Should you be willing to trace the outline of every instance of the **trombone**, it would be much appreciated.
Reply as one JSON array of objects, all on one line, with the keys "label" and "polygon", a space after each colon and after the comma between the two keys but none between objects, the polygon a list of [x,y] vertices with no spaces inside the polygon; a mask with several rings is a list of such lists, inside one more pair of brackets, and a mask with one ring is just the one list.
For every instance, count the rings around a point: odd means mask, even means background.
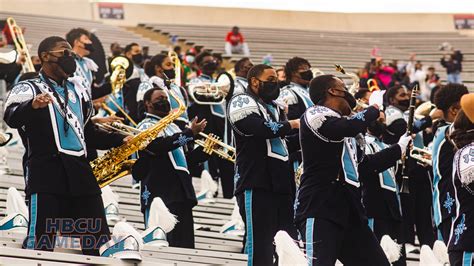
[{"label": "trombone", "polygon": [[200,146],[203,147],[203,151],[208,154],[211,155],[214,153],[220,157],[235,164],[236,156],[235,148],[221,141],[220,141],[219,137],[211,133],[207,134],[200,132],[199,135],[205,138],[203,139],[199,139],[195,140],[195,143]]},{"label": "trombone", "polygon": [[23,35],[22,30],[16,23],[16,22],[13,17],[9,17],[8,19],[7,17],[7,24],[9,28],[10,33],[16,49],[19,55],[24,55],[25,57],[25,61],[22,65],[22,73],[32,72],[36,72],[33,64],[31,58],[26,42]]},{"label": "trombone", "polygon": [[427,148],[426,147],[422,148],[415,147],[413,146],[410,151],[410,157],[418,161],[418,163],[422,164],[423,165],[427,165],[432,166],[432,155],[431,151]]}]

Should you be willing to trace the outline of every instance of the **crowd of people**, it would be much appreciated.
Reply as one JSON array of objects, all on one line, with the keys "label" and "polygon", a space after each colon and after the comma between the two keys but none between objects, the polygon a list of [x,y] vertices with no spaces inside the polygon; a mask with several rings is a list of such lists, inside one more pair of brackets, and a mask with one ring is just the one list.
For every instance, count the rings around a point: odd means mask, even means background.
[{"label": "crowd of people", "polygon": [[[147,229],[153,200],[159,197],[179,222],[166,236],[171,247],[195,248],[192,208],[198,204],[191,177],[207,172],[221,185],[223,198],[235,198],[245,225],[244,248],[249,265],[272,265],[275,261],[274,235],[282,229],[296,241],[303,243],[308,265],[334,265],[337,260],[349,265],[406,265],[406,254],[414,250],[416,235],[420,244],[432,247],[438,239],[448,247],[451,265],[472,265],[474,249],[474,192],[474,98],[460,80],[462,54],[449,47],[450,54],[441,59],[450,76],[447,84],[442,83],[432,67],[425,69],[413,54],[407,64],[387,63],[375,56],[358,74],[360,81],[348,88],[344,81],[336,76],[319,72],[304,58],[292,57],[279,70],[265,64],[255,64],[247,56],[236,62],[228,83],[221,83],[222,58],[204,49],[174,50],[182,66],[180,70],[170,52],[150,56],[138,43],[131,43],[122,48],[117,42],[110,45],[109,65],[120,56],[130,63],[122,88],[116,91],[115,67],[109,66],[107,78],[100,82],[95,78],[99,63],[87,57],[94,51],[93,35],[85,29],[75,27],[63,37],[51,36],[41,41],[34,62],[36,72],[22,73],[25,57],[9,64],[0,64],[0,77],[11,85],[5,104],[4,120],[10,127],[18,130],[26,150],[23,160],[29,212],[28,235],[23,246],[30,249],[53,250],[56,233],[47,229],[50,219],[85,218],[99,221],[97,230],[75,234],[82,238],[89,233],[96,241],[94,247],[82,245],[83,254],[109,255],[114,253],[98,248],[111,241],[99,188],[89,162],[99,157],[97,151],[127,145],[134,138],[117,131],[106,131],[100,125],[119,122],[143,132],[161,123],[168,123],[155,139],[138,152],[132,171],[133,178],[140,186],[140,204]],[[214,134],[226,145],[236,149],[235,162],[206,152],[195,143],[202,134]],[[390,262],[380,244],[386,235],[401,246],[401,255]],[[235,27],[227,37],[230,46],[244,41]],[[410,156],[413,147],[432,152],[422,160]],[[414,113],[414,107],[429,101],[427,110]],[[170,123],[167,118],[176,111],[183,112]],[[410,192],[400,190],[404,180]],[[420,90],[419,95],[412,93],[417,84]]]}]

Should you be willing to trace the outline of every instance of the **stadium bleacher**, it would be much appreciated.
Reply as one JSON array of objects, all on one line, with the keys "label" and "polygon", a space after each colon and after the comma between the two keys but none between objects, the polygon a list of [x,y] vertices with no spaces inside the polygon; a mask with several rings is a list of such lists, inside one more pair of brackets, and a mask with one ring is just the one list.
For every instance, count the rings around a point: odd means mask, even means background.
[{"label": "stadium bleacher", "polygon": [[[264,56],[271,54],[273,58],[273,65],[282,66],[290,57],[300,56],[309,60],[311,64],[324,72],[335,72],[333,64],[342,64],[347,71],[353,72],[363,67],[370,59],[370,51],[375,46],[379,48],[386,63],[394,59],[402,61],[407,61],[410,53],[416,52],[417,60],[421,60],[425,66],[431,65],[435,67],[442,80],[446,80],[446,72],[439,63],[444,51],[438,50],[441,43],[448,42],[463,52],[464,57],[462,77],[465,84],[474,88],[474,39],[456,32],[422,33],[370,33],[334,32],[257,28],[242,27],[241,31],[250,47],[251,54],[250,58],[255,62],[261,62]],[[184,44],[193,45],[199,45],[218,53],[224,53],[224,37],[231,28],[223,26],[181,25],[145,23],[128,29],[151,39],[163,41],[173,35]],[[231,61],[237,61],[243,55],[232,55]],[[341,75],[340,77],[346,79],[349,77]]]}]

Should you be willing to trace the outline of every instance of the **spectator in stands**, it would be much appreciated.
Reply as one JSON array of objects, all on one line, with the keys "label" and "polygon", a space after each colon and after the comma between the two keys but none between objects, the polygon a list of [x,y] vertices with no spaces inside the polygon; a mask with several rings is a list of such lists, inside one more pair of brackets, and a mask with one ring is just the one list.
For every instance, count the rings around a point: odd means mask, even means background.
[{"label": "spectator in stands", "polygon": [[243,35],[240,32],[238,26],[233,26],[232,31],[228,32],[225,41],[226,41],[225,46],[225,50],[227,55],[232,55],[233,53],[240,54],[244,54],[245,56],[249,56],[250,54],[249,49],[247,43],[245,43]]},{"label": "spectator in stands", "polygon": [[458,50],[454,50],[454,48],[450,46],[450,53],[445,53],[443,58],[441,58],[441,62],[440,62],[443,67],[446,68],[447,74],[447,79],[448,83],[462,83],[461,75],[462,69],[463,54]]},{"label": "spectator in stands", "polygon": [[435,67],[431,66],[428,69],[425,80],[428,87],[428,88],[432,90],[435,87],[440,85],[440,79],[439,75],[435,73]]},{"label": "spectator in stands", "polygon": [[391,67],[384,64],[383,59],[377,59],[375,63],[375,68],[376,72],[375,77],[382,83],[384,87],[388,87],[392,80],[392,75],[396,72],[394,71],[396,70]]},{"label": "spectator in stands", "polygon": [[424,101],[428,100],[430,97],[431,90],[426,86],[426,73],[423,69],[423,65],[420,61],[416,61],[416,63],[411,62],[407,64],[406,70],[408,75],[410,79],[410,83],[413,84],[417,83],[419,86],[421,99]]}]

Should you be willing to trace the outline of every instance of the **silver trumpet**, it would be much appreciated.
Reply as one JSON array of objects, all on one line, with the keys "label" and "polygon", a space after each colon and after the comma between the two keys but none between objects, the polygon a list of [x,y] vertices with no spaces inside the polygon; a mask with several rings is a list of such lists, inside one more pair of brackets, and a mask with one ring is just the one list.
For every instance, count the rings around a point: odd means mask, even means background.
[{"label": "silver trumpet", "polygon": [[427,148],[426,147],[422,148],[415,147],[413,146],[410,151],[410,157],[411,157],[419,162],[417,163],[419,163],[423,165],[427,165],[432,166],[432,155],[431,151]]}]

